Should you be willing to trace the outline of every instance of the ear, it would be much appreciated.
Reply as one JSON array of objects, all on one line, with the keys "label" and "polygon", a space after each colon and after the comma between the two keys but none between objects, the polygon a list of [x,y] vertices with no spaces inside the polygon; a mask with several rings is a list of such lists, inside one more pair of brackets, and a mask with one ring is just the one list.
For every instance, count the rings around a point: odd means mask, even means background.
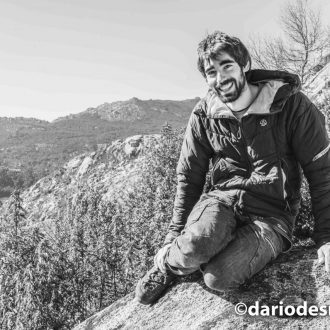
[{"label": "ear", "polygon": [[243,72],[245,73],[250,70],[250,63],[248,62],[243,68]]}]

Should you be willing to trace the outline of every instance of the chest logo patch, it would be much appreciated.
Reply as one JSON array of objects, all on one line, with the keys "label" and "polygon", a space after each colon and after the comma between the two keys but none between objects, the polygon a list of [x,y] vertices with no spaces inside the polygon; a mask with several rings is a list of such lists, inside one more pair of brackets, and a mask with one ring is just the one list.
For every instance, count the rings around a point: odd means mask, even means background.
[{"label": "chest logo patch", "polygon": [[267,120],[266,119],[262,119],[260,122],[260,125],[263,127],[267,125]]}]

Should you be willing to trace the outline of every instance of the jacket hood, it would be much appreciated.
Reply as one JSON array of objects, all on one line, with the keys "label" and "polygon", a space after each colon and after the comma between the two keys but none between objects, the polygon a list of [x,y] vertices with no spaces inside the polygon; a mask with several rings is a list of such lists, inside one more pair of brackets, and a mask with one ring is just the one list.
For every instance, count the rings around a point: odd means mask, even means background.
[{"label": "jacket hood", "polygon": [[[301,87],[299,76],[283,71],[259,70],[251,70],[246,73],[247,82],[251,84],[255,84],[260,86],[260,90],[258,95],[247,112],[247,114],[269,114],[276,113],[282,110],[283,107],[289,97],[297,93]],[[211,89],[209,90],[205,98],[196,107],[194,111],[196,113],[208,116],[214,118],[234,117],[230,110]]]}]

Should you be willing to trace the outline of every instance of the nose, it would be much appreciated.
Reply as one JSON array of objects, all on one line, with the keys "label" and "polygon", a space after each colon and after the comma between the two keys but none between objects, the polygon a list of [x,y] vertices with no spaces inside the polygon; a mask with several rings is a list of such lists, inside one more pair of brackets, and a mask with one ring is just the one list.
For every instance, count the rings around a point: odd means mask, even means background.
[{"label": "nose", "polygon": [[216,87],[220,87],[221,80],[221,76],[220,72],[217,72],[216,79]]},{"label": "nose", "polygon": [[217,73],[216,80],[216,86],[217,88],[222,86],[220,85],[227,79],[224,76],[224,74],[218,71]]}]

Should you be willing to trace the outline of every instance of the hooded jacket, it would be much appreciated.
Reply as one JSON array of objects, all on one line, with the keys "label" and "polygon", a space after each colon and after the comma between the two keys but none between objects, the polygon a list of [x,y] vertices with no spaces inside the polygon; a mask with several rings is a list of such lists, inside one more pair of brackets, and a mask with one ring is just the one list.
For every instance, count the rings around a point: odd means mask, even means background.
[{"label": "hooded jacket", "polygon": [[309,184],[315,221],[314,238],[318,246],[330,241],[330,148],[324,116],[306,96],[300,92],[300,84],[298,76],[279,71],[251,70],[246,75],[248,83],[259,85],[259,94],[240,121],[232,113],[213,91],[209,90],[207,94],[194,108],[187,127],[177,168],[178,181],[172,220],[165,240],[165,244],[174,240],[182,230],[193,207],[202,194],[207,172],[211,161],[211,169],[212,195],[233,208],[235,212],[243,217],[253,215],[265,217],[273,227],[290,241],[295,220],[300,204],[300,189],[303,171]]}]

